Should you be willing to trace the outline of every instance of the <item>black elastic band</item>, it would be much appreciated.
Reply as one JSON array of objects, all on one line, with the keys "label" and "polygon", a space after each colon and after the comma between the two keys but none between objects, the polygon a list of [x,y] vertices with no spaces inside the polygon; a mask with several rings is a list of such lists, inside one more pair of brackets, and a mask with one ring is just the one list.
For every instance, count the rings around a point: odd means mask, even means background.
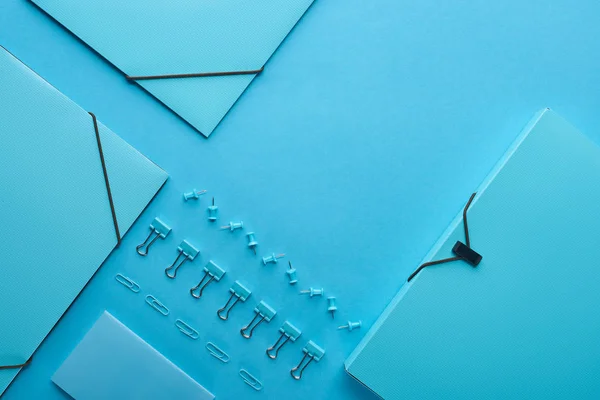
[{"label": "black elastic band", "polygon": [[101,162],[106,187],[110,206],[117,239],[117,247],[121,241],[121,237],[120,233],[112,195],[109,179],[105,163],[104,155],[101,142],[97,121],[96,116],[91,112],[89,112],[92,118]]},{"label": "black elastic band", "polygon": [[264,70],[264,66],[257,70],[230,71],[220,72],[192,73],[180,74],[153,75],[147,76],[126,76],[127,80],[135,81],[142,80],[168,79],[181,78],[208,77],[223,76],[246,75],[255,75],[260,73]]},{"label": "black elastic band", "polygon": [[17,369],[23,368],[24,367],[31,363],[31,358],[29,358],[26,362],[22,364],[12,365],[0,366],[0,370]]}]

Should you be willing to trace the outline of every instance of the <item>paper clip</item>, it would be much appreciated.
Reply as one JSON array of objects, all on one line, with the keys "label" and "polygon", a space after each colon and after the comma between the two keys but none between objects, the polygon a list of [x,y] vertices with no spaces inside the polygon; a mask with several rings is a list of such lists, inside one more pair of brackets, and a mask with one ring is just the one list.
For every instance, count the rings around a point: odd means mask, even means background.
[{"label": "paper clip", "polygon": [[212,342],[208,342],[205,346],[207,350],[211,355],[219,360],[224,363],[229,363],[230,359],[229,355]]},{"label": "paper clip", "polygon": [[[301,335],[301,331],[296,327],[288,321],[285,321],[283,325],[278,329],[281,334],[279,338],[274,345],[267,349],[266,352],[267,356],[272,359],[276,359],[281,348],[289,341],[295,342]],[[271,353],[275,350],[274,354]]]},{"label": "paper clip", "polygon": [[[255,307],[254,311],[256,315],[254,317],[250,322],[250,323],[241,329],[240,332],[243,337],[247,339],[251,338],[254,330],[264,321],[269,322],[275,317],[276,311],[272,308],[264,301],[260,301],[260,303]],[[260,318],[256,323],[255,325],[255,321]],[[245,332],[249,329],[248,333]]]},{"label": "paper clip", "polygon": [[[203,277],[199,283],[194,287],[190,289],[190,294],[195,298],[199,299],[202,295],[204,290],[213,280],[218,282],[225,275],[226,271],[221,268],[215,263],[211,259],[204,268],[205,273]],[[194,293],[199,290],[198,294]],[[205,283],[206,277],[208,279]]]},{"label": "paper clip", "polygon": [[244,382],[257,391],[258,391],[262,390],[263,386],[263,384],[246,370],[244,369],[239,370],[239,374],[244,381]]},{"label": "paper clip", "polygon": [[[136,248],[137,253],[142,256],[147,256],[150,246],[159,238],[164,239],[168,236],[172,229],[162,221],[156,217],[150,225],[150,229],[151,231],[147,238],[139,245]],[[148,244],[148,242],[153,235],[155,236]],[[145,247],[145,251],[141,250]]]},{"label": "paper clip", "polygon": [[[185,262],[189,261],[193,261],[198,254],[199,254],[199,250],[189,242],[187,240],[183,240],[177,249],[179,254],[175,260],[170,266],[165,269],[165,273],[169,278],[174,279],[176,276],[177,271]],[[168,272],[173,269],[173,273],[172,275]],[[178,263],[178,261],[183,257],[182,261]]]},{"label": "paper clip", "polygon": [[[229,314],[232,308],[240,301],[245,302],[250,295],[251,295],[251,291],[244,286],[241,282],[235,281],[229,290],[231,292],[231,296],[225,305],[220,309],[217,312],[218,317],[222,320],[226,320],[229,318]],[[227,311],[223,317],[222,313],[223,311]],[[235,296],[236,300],[230,305]]]},{"label": "paper clip", "polygon": [[147,304],[164,316],[167,316],[169,313],[169,309],[157,299],[153,296],[151,295],[147,295],[145,300]]},{"label": "paper clip", "polygon": [[[291,376],[296,380],[300,380],[302,376],[304,369],[313,361],[317,362],[321,360],[325,353],[325,350],[312,341],[309,341],[303,349],[304,356],[299,364],[290,371]],[[299,374],[297,376],[295,372],[299,370]],[[304,363],[307,358],[309,359],[308,362]]]},{"label": "paper clip", "polygon": [[140,290],[140,286],[135,282],[129,278],[125,276],[120,273],[119,273],[115,275],[115,280],[126,287],[130,290],[135,293],[138,293]]},{"label": "paper clip", "polygon": [[199,333],[187,323],[179,319],[177,319],[175,323],[175,325],[179,330],[182,333],[190,338],[196,341],[199,337]]}]

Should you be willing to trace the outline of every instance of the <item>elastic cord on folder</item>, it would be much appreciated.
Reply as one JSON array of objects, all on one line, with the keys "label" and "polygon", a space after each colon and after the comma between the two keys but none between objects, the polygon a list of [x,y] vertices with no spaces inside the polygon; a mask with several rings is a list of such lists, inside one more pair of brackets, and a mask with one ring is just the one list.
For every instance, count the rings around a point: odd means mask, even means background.
[{"label": "elastic cord on folder", "polygon": [[264,66],[259,69],[255,70],[229,71],[217,72],[176,74],[155,75],[145,76],[126,76],[126,79],[131,81],[146,80],[167,79],[182,78],[205,77],[227,76],[242,75],[255,75],[260,73],[264,70]]},{"label": "elastic cord on folder", "polygon": [[121,238],[114,204],[110,184],[105,162],[97,121],[96,116],[91,112],[89,112],[92,118],[101,162],[106,187],[110,206],[112,215],[113,222],[117,239],[117,246],[121,243]]},{"label": "elastic cord on folder", "polygon": [[17,369],[23,368],[24,367],[31,363],[31,358],[26,361],[26,362],[22,364],[12,365],[6,365],[4,366],[0,365],[0,370]]}]

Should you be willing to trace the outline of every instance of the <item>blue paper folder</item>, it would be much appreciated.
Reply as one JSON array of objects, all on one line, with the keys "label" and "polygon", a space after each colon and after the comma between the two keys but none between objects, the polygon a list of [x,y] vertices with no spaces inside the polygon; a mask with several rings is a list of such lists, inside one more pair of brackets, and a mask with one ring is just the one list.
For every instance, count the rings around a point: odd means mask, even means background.
[{"label": "blue paper folder", "polygon": [[[202,0],[126,0],[85,1],[69,0],[31,0],[89,45],[128,76],[139,76],[257,70],[263,67],[284,39],[315,0],[228,0],[224,1]],[[251,82],[257,74],[244,75],[142,80],[136,82],[202,133],[208,137]]]},{"label": "blue paper folder", "polygon": [[[477,195],[468,212],[471,247],[484,257],[476,268],[461,261],[425,268],[409,283],[404,286],[344,365],[350,374],[385,399],[600,399],[600,267],[598,261],[600,257],[600,148],[550,110],[545,110],[534,119],[478,190]],[[452,248],[457,241],[465,242],[461,212],[423,261],[452,257]]]},{"label": "blue paper folder", "polygon": [[[116,245],[117,239],[92,116],[54,88],[0,46],[0,270],[0,366],[23,364],[33,353]],[[126,232],[167,179],[167,174],[104,126],[98,123],[100,137],[117,220],[121,235]],[[20,369],[0,370],[0,393],[1,395]]]}]

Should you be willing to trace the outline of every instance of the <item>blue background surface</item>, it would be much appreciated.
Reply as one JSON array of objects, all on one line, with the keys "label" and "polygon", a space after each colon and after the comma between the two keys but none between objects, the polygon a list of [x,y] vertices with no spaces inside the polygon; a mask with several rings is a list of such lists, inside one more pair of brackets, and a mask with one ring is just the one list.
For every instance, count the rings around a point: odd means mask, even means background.
[{"label": "blue background surface", "polygon": [[[220,398],[370,398],[374,396],[344,373],[342,363],[408,276],[529,119],[542,107],[550,107],[599,143],[600,101],[599,3],[592,1],[514,1],[400,2],[392,0],[369,3],[356,0],[317,0],[289,37],[210,138],[206,139],[137,86],[127,83],[122,74],[26,0],[3,0],[0,4],[0,43],[69,97],[98,116],[102,122],[170,173],[171,179],[40,348],[32,364],[21,373],[5,394],[5,399],[65,397],[49,378],[105,308]],[[242,218],[260,242],[259,255],[285,251],[298,270],[299,287],[288,286],[283,265],[264,267],[246,248],[244,235],[218,231],[205,219],[206,196],[198,203],[184,203],[180,194],[194,187],[209,190],[221,208],[221,223]],[[177,245],[184,237],[200,244],[202,259],[184,267],[175,281],[166,279],[162,271],[174,258]],[[166,240],[156,244],[147,259],[135,255],[134,247],[146,237],[149,223],[157,214],[170,222],[175,231]],[[249,301],[235,308],[228,322],[221,322],[214,313],[228,298],[227,290],[234,279],[242,279],[255,291]],[[310,338],[328,350],[322,362],[309,366],[301,382],[292,381],[287,371],[301,359],[301,346]],[[223,281],[211,284],[200,302],[191,298],[187,290],[201,278],[201,266],[211,258],[229,271]],[[250,342],[239,336],[239,328],[253,317],[252,308],[263,297],[280,312],[272,322],[259,327]],[[277,361],[268,360],[263,351],[277,339],[277,329],[286,318],[304,330],[298,343],[286,345]],[[117,271],[130,277],[172,309],[169,318],[162,317],[144,303],[142,294],[135,295],[114,281]],[[326,300],[298,297],[297,289],[322,286],[339,300],[335,322],[326,311]],[[203,349],[209,339],[232,355],[231,364],[220,364]],[[244,367],[263,381],[264,391],[254,393],[236,374]],[[190,341],[172,325],[180,317],[201,331],[199,341]],[[335,331],[335,327],[348,319],[364,321],[365,327],[357,332]]]}]

